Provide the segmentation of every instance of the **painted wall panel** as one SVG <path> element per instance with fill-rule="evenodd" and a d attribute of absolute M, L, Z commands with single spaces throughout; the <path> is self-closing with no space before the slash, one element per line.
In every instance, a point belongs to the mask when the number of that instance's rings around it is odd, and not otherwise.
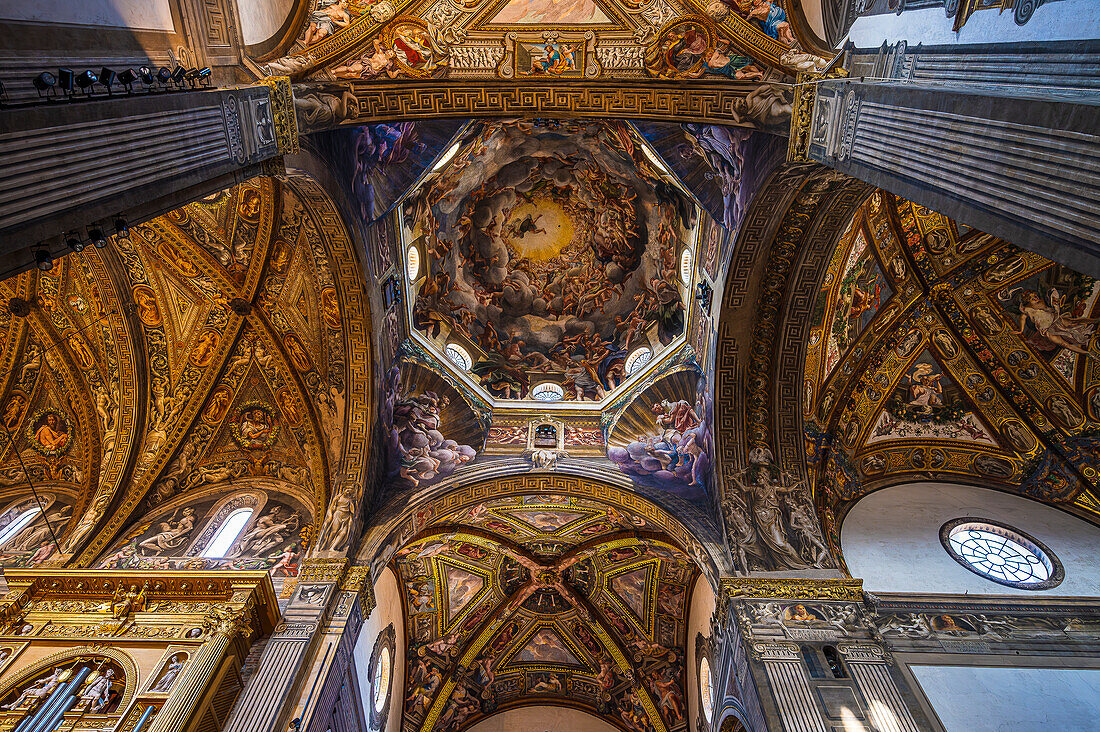
<path fill-rule="evenodd" d="M 1056 730 L 1083 732 L 1100 730 L 1100 719 L 1095 712 L 1100 706 L 1100 669 L 1006 668 L 951 666 L 911 666 L 912 671 L 947 732 L 1049 732 Z"/>
<path fill-rule="evenodd" d="M 14 0 L 0 0 L 0 18 L 54 24 L 88 25 L 169 31 L 173 30 L 173 22 L 168 0 L 82 0 L 78 2 L 71 0 L 40 0 L 36 2 L 18 2 Z"/>
<path fill-rule="evenodd" d="M 865 588 L 871 592 L 976 593 L 998 595 L 1100 596 L 1100 568 L 1094 560 L 1100 541 L 1100 530 L 1084 521 L 1034 501 L 988 489 L 936 483 L 914 483 L 882 489 L 859 501 L 845 517 L 841 531 L 842 550 L 852 576 L 863 578 Z M 994 583 L 962 567 L 941 546 L 938 530 L 947 520 L 971 516 L 1003 522 L 1033 536 L 1052 550 L 1065 567 L 1066 577 L 1061 584 L 1047 591 L 1022 590 Z"/>

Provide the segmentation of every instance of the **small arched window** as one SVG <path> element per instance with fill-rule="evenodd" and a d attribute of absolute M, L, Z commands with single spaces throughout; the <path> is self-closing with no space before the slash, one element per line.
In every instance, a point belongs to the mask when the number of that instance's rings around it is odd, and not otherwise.
<path fill-rule="evenodd" d="M 37 507 L 33 507 L 25 510 L 12 520 L 0 533 L 0 547 L 4 546 L 12 539 L 36 517 L 42 510 Z"/>
<path fill-rule="evenodd" d="M 831 672 L 834 678 L 847 678 L 847 673 L 841 660 L 837 649 L 833 646 L 823 646 L 822 651 Z"/>
<path fill-rule="evenodd" d="M 806 646 L 801 646 L 800 651 L 808 670 L 810 677 L 816 679 L 821 679 L 826 677 L 825 671 L 820 661 L 818 654 L 813 648 Z"/>
<path fill-rule="evenodd" d="M 220 558 L 226 555 L 250 519 L 253 512 L 251 508 L 242 508 L 231 512 L 200 556 L 208 558 Z"/>

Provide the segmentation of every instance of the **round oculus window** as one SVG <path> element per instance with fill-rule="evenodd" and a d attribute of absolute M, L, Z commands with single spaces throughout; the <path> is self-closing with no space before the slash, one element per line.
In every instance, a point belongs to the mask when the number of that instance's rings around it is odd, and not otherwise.
<path fill-rule="evenodd" d="M 948 553 L 958 562 L 971 571 L 995 583 L 1020 589 L 1043 590 L 1057 586 L 1064 578 L 1064 568 L 1053 552 L 1038 540 L 1010 526 L 986 519 L 968 517 L 948 521 L 940 530 L 941 541 Z"/>
<path fill-rule="evenodd" d="M 534 387 L 531 391 L 532 398 L 541 401 L 549 402 L 562 400 L 564 397 L 564 391 L 560 385 L 550 382 L 545 382 Z"/>
<path fill-rule="evenodd" d="M 633 351 L 626 360 L 624 367 L 625 372 L 629 375 L 638 371 L 644 367 L 652 358 L 652 351 L 647 347 L 640 347 Z"/>
<path fill-rule="evenodd" d="M 705 718 L 708 724 L 712 721 L 714 701 L 711 671 L 708 659 L 704 656 L 700 658 L 699 669 L 699 682 L 700 704 Z"/>
<path fill-rule="evenodd" d="M 464 371 L 469 370 L 472 366 L 472 359 L 470 355 L 465 349 L 458 345 L 453 343 L 447 345 L 445 351 L 449 360 Z"/>
<path fill-rule="evenodd" d="M 391 661 L 390 650 L 388 646 L 382 646 L 375 665 L 372 686 L 373 697 L 372 702 L 375 713 L 381 713 L 388 697 L 389 688 L 391 677 Z"/>
<path fill-rule="evenodd" d="M 684 284 L 689 284 L 691 280 L 691 265 L 692 253 L 690 249 L 686 249 L 681 253 L 680 268 L 680 273 L 681 279 Z"/>

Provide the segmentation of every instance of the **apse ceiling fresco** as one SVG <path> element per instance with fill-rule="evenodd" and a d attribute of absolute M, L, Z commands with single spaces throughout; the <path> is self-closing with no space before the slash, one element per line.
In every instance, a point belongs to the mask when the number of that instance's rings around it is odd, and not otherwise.
<path fill-rule="evenodd" d="M 458 143 L 462 149 L 403 204 L 404 224 L 412 240 L 404 258 L 418 290 L 410 302 L 413 328 L 439 351 L 456 344 L 472 356 L 472 372 L 490 396 L 501 399 L 538 399 L 531 389 L 547 379 L 561 386 L 563 400 L 600 400 L 627 379 L 626 359 L 639 346 L 658 356 L 685 331 L 684 289 L 691 286 L 697 207 L 647 155 L 632 129 L 623 123 L 505 122 L 480 125 Z"/>
<path fill-rule="evenodd" d="M 499 710 L 538 699 L 548 703 L 566 701 L 610 718 L 621 728 L 634 731 L 686 729 L 685 650 L 687 602 L 698 573 L 693 560 L 642 516 L 598 502 L 564 495 L 543 494 L 495 499 L 434 518 L 432 525 L 398 552 L 394 560 L 402 587 L 409 641 L 405 706 L 405 725 L 424 730 L 457 730 Z"/>
<path fill-rule="evenodd" d="M 0 455 L 4 494 L 23 495 L 34 486 L 44 515 L 4 545 L 2 560 L 7 567 L 71 561 L 114 568 L 275 568 L 292 575 L 306 550 L 347 547 L 353 515 L 325 514 L 333 488 L 333 464 L 362 476 L 366 425 L 348 424 L 348 409 L 364 410 L 372 388 L 371 379 L 348 381 L 350 368 L 369 375 L 370 355 L 365 340 L 345 332 L 345 317 L 370 317 L 350 242 L 325 194 L 309 179 L 258 178 L 136 227 L 107 250 L 88 249 L 60 260 L 51 271 L 25 274 L 2 284 L 4 298 L 29 302 L 26 316 L 3 313 L 3 420 L 8 438 Z M 239 541 L 218 558 L 199 555 L 231 512 L 250 510 Z M 22 509 L 13 504 L 0 518 L 6 524 Z"/>
<path fill-rule="evenodd" d="M 873 193 L 848 226 L 827 270 L 817 303 L 806 359 L 804 407 L 811 451 L 819 466 L 816 498 L 834 547 L 838 547 L 839 518 L 855 499 L 876 488 L 904 480 L 930 478 L 994 485 L 1086 515 L 1098 516 L 1096 461 L 1100 455 L 1100 370 L 1093 343 L 1100 318 L 1097 314 L 1097 281 L 891 195 Z"/>
<path fill-rule="evenodd" d="M 828 61 L 805 51 L 810 47 L 797 38 L 784 5 L 766 0 L 566 0 L 318 0 L 290 54 L 267 63 L 269 73 L 354 80 L 500 78 L 586 79 L 619 78 L 774 80 L 786 73 L 821 69 Z"/>

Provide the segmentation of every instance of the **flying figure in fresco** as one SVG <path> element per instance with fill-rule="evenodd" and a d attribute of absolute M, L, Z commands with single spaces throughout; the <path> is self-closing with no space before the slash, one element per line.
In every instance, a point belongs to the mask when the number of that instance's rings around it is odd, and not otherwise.
<path fill-rule="evenodd" d="M 542 218 L 542 214 L 537 214 L 533 217 L 529 212 L 521 221 L 517 222 L 513 221 L 509 223 L 507 232 L 510 238 L 515 239 L 522 239 L 528 234 L 543 234 L 547 233 L 545 229 L 537 225 L 539 220 Z"/>
<path fill-rule="evenodd" d="M 1035 290 L 1023 290 L 1016 296 L 1020 313 L 1017 333 L 1023 336 L 1029 323 L 1038 331 L 1037 336 L 1053 345 L 1095 358 L 1087 349 L 1100 319 L 1094 318 L 1078 317 L 1062 310 L 1063 306 L 1071 307 L 1073 303 L 1067 301 L 1069 297 L 1063 297 L 1056 288 L 1049 292 L 1049 305 Z"/>

